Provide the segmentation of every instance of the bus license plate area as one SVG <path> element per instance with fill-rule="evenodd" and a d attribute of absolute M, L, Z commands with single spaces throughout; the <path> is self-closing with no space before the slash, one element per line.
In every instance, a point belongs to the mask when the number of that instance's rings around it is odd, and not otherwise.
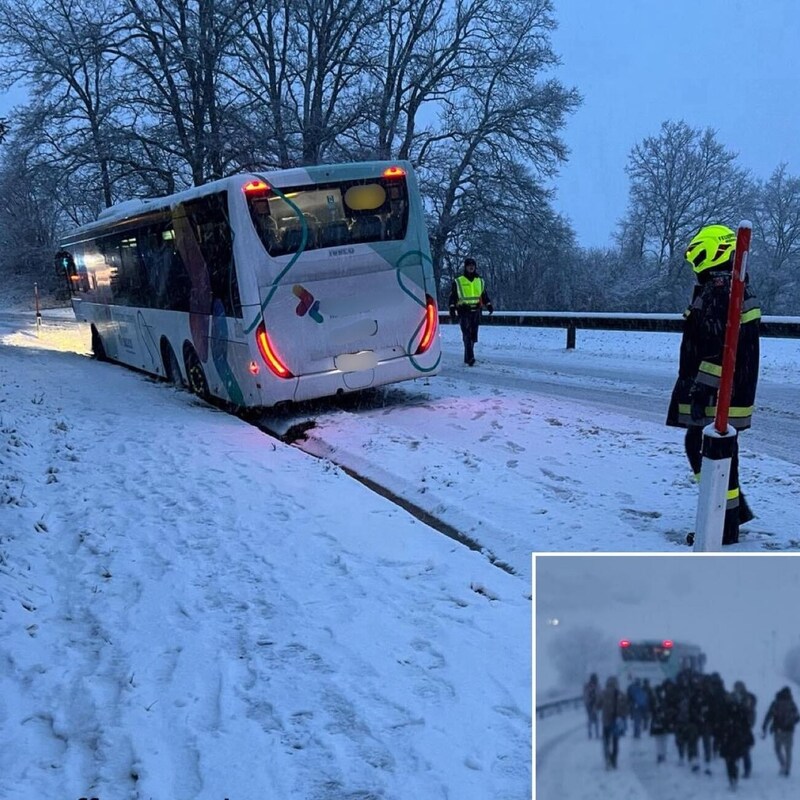
<path fill-rule="evenodd" d="M 342 372 L 353 372 L 373 369 L 377 366 L 378 360 L 375 351 L 362 351 L 357 353 L 347 353 L 334 357 L 334 364 L 336 368 Z"/>

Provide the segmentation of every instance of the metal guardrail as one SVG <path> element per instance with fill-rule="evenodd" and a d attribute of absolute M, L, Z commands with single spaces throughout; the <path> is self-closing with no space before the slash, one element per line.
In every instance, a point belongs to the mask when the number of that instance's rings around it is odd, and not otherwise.
<path fill-rule="evenodd" d="M 554 715 L 573 708 L 579 708 L 583 706 L 583 696 L 578 697 L 562 699 L 541 704 L 536 706 L 536 717 L 539 719 Z"/>
<path fill-rule="evenodd" d="M 571 312 L 506 312 L 496 311 L 493 315 L 483 314 L 481 325 L 487 324 L 507 326 L 524 326 L 566 329 L 566 349 L 574 349 L 576 345 L 576 332 L 578 328 L 586 329 L 619 330 L 637 332 L 681 332 L 683 328 L 683 314 L 596 313 L 592 312 L 579 313 Z M 784 317 L 768 316 L 761 319 L 760 335 L 765 337 L 786 338 L 800 338 L 800 317 Z M 449 312 L 439 311 L 440 322 L 449 322 Z"/>

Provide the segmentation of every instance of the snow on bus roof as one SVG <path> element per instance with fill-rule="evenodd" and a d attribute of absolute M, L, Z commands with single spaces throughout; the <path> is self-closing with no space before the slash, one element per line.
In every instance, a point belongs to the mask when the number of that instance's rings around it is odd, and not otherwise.
<path fill-rule="evenodd" d="M 389 165 L 401 165 L 407 168 L 409 163 L 401 160 L 392 161 L 370 161 L 322 165 L 284 169 L 255 170 L 242 172 L 197 186 L 191 187 L 169 195 L 158 197 L 131 199 L 116 204 L 101 211 L 96 219 L 72 230 L 68 236 L 116 221 L 121 221 L 147 211 L 171 208 L 179 203 L 231 188 L 238 188 L 254 178 L 261 178 L 278 187 L 285 187 L 318 181 L 321 176 L 333 175 L 342 171 L 353 171 L 364 175 L 368 175 Z"/>

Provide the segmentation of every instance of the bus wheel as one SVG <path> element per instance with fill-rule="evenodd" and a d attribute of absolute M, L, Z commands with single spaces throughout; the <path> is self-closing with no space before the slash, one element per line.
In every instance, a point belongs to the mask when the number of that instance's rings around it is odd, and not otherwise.
<path fill-rule="evenodd" d="M 195 394 L 205 400 L 210 397 L 210 393 L 208 385 L 203 369 L 202 365 L 194 349 L 189 345 L 185 346 L 184 359 L 186 372 L 190 390 Z"/>
<path fill-rule="evenodd" d="M 97 330 L 93 325 L 91 328 L 91 348 L 94 358 L 99 361 L 107 361 L 108 359 L 102 339 Z"/>
<path fill-rule="evenodd" d="M 162 340 L 162 359 L 165 377 L 168 382 L 177 388 L 184 388 L 186 385 L 181 372 L 180 365 L 172 347 L 166 340 Z"/>

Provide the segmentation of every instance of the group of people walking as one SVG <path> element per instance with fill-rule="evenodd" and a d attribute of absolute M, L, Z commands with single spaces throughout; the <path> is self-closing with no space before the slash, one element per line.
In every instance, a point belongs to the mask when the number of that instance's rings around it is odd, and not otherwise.
<path fill-rule="evenodd" d="M 741 761 L 741 778 L 749 778 L 752 770 L 751 750 L 755 742 L 754 728 L 757 722 L 757 699 L 742 681 L 736 681 L 729 692 L 718 672 L 706 675 L 686 670 L 679 673 L 674 681 L 669 679 L 653 687 L 647 680 L 634 680 L 624 693 L 619 687 L 617 677 L 609 677 L 602 689 L 594 673 L 584 687 L 584 702 L 587 713 L 589 738 L 602 738 L 606 769 L 617 769 L 620 736 L 625 734 L 630 720 L 634 739 L 646 732 L 655 739 L 656 763 L 667 762 L 667 745 L 670 737 L 674 737 L 679 763 L 686 763 L 694 773 L 703 770 L 710 775 L 712 762 L 716 757 L 724 760 L 730 788 L 736 789 L 740 776 L 739 765 Z M 800 719 L 800 714 L 789 687 L 785 686 L 778 692 L 765 713 L 761 727 L 762 737 L 772 733 L 781 776 L 790 775 L 794 729 Z"/>

